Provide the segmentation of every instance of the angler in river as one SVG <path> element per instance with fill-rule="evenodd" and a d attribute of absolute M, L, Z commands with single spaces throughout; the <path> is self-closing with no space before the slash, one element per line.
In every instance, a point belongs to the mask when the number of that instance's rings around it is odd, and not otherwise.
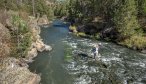
<path fill-rule="evenodd" d="M 39 53 L 38 56 L 33 60 L 36 60 L 32 63 L 28 65 L 30 65 L 29 69 L 33 72 L 35 72 L 39 74 L 41 74 L 41 84 L 95 84 L 93 83 L 100 84 L 146 84 L 146 55 L 120 46 L 113 43 L 101 41 L 94 40 L 86 38 L 81 38 L 68 33 L 69 32 L 68 27 L 64 26 L 53 26 L 53 25 L 48 28 L 42 28 L 41 31 L 42 31 L 41 35 L 44 40 L 45 44 L 51 44 L 54 50 L 49 53 L 47 52 Z M 94 56 L 93 56 L 91 51 L 95 44 L 98 44 L 98 48 L 96 48 L 96 53 L 95 57 L 97 61 L 92 60 Z M 81 59 L 80 61 L 81 56 L 82 57 L 84 58 L 88 57 L 90 59 L 86 61 L 85 61 Z M 53 23 L 59 25 L 58 21 L 56 22 Z M 100 56 L 101 53 L 101 58 Z"/>
<path fill-rule="evenodd" d="M 99 61 L 100 56 L 101 56 L 99 52 L 99 50 L 100 44 L 98 43 L 96 43 L 91 46 L 91 50 L 85 51 L 83 50 L 85 49 L 81 49 L 81 52 L 78 51 L 76 52 L 77 56 L 76 54 L 77 58 L 78 58 L 78 57 L 85 61 L 89 61 L 92 60 L 92 61 L 95 60 L 95 61 Z M 91 60 L 89 60 L 89 59 L 90 59 Z"/>
<path fill-rule="evenodd" d="M 91 51 L 93 55 L 93 57 L 96 61 L 96 59 L 99 54 L 99 44 L 95 44 Z"/>

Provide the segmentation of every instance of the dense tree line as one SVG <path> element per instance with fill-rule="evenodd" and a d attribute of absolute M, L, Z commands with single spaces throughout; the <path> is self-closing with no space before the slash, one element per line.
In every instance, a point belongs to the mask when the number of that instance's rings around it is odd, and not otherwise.
<path fill-rule="evenodd" d="M 55 2 L 55 0 L 0 0 L 0 8 L 3 9 L 9 10 L 20 11 L 24 11 L 30 14 L 36 13 L 35 14 L 36 16 L 39 12 L 40 15 L 46 14 L 48 17 L 52 17 L 54 14 L 53 9 L 53 5 L 51 4 Z"/>
<path fill-rule="evenodd" d="M 24 11 L 28 12 L 29 14 L 38 15 L 42 15 L 46 14 L 48 17 L 59 16 L 68 16 L 68 19 L 76 19 L 76 23 L 79 25 L 80 24 L 89 24 L 91 23 L 96 24 L 96 28 L 100 28 L 98 32 L 96 33 L 100 34 L 103 39 L 107 39 L 116 42 L 120 44 L 125 45 L 131 48 L 142 49 L 146 48 L 146 42 L 145 37 L 146 33 L 146 23 L 145 19 L 146 15 L 146 0 L 0 0 L 0 8 L 3 9 L 9 10 Z M 110 30 L 107 35 L 103 34 L 103 32 L 107 30 Z"/>
<path fill-rule="evenodd" d="M 116 34 L 114 32 L 114 34 L 109 32 L 110 34 L 105 37 L 109 39 L 112 41 L 116 42 L 120 44 L 125 45 L 131 48 L 140 49 L 140 50 L 146 48 L 146 47 L 145 26 L 146 23 L 144 19 L 146 15 L 146 0 L 66 0 L 66 5 L 62 5 L 65 6 L 67 9 L 67 13 L 69 18 L 74 19 L 74 18 L 79 20 L 78 23 L 83 24 L 93 23 L 93 20 L 97 17 L 99 17 L 103 19 L 102 22 L 99 23 L 107 26 L 102 26 L 102 31 L 99 31 L 100 33 L 104 31 L 105 29 L 112 28 Z M 99 26 L 97 25 L 96 25 L 97 27 Z M 61 12 L 64 10 L 60 11 Z M 113 38 L 114 36 L 114 40 Z"/>
<path fill-rule="evenodd" d="M 27 54 L 29 50 L 29 46 L 30 47 L 33 40 L 32 37 L 32 31 L 30 30 L 29 21 L 28 21 L 30 17 L 28 16 L 40 17 L 44 15 L 47 15 L 48 17 L 48 19 L 52 19 L 54 16 L 54 4 L 55 0 L 0 0 L 0 25 L 2 22 L 2 25 L 6 27 L 9 31 L 8 35 L 9 34 L 11 35 L 9 43 L 10 46 L 8 47 L 11 49 L 10 54 L 11 56 L 20 57 L 25 57 Z M 4 38 L 3 36 L 0 38 Z M 2 51 L 1 49 L 1 53 L 3 53 Z M 4 41 L 6 41 L 5 39 Z M 1 47 L 3 47 L 2 45 Z"/>

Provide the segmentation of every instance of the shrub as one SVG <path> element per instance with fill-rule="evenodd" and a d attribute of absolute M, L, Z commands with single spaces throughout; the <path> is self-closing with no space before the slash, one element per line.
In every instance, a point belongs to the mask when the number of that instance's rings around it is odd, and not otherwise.
<path fill-rule="evenodd" d="M 86 34 L 82 32 L 80 32 L 76 34 L 78 35 L 76 36 L 86 36 Z"/>
<path fill-rule="evenodd" d="M 126 38 L 131 36 L 137 33 L 141 33 L 140 26 L 137 19 L 137 11 L 136 7 L 135 3 L 136 4 L 135 0 L 125 0 L 121 6 L 120 6 L 118 10 L 115 10 L 114 21 L 116 28 L 120 34 L 120 35 L 122 38 Z"/>
<path fill-rule="evenodd" d="M 71 26 L 70 25 L 69 30 L 75 33 L 77 33 L 77 29 L 76 26 Z"/>
<path fill-rule="evenodd" d="M 12 22 L 13 26 L 17 29 L 14 31 L 13 32 L 13 40 L 14 44 L 13 48 L 12 55 L 16 57 L 25 57 L 27 53 L 29 47 L 30 47 L 32 39 L 31 38 L 31 34 L 28 26 L 26 21 L 22 20 L 23 19 L 18 16 L 14 15 L 13 17 L 12 15 Z"/>
<path fill-rule="evenodd" d="M 146 48 L 146 37 L 140 36 L 135 36 L 137 35 L 133 36 L 132 35 L 129 39 L 125 39 L 122 43 L 121 41 L 121 44 L 125 45 L 130 48 L 134 48 L 141 49 Z"/>

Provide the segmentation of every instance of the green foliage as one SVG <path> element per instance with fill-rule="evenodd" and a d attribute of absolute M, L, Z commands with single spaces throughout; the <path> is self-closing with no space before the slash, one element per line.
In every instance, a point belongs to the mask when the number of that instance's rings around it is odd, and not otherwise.
<path fill-rule="evenodd" d="M 56 16 L 60 16 L 60 17 L 68 15 L 67 4 L 68 2 L 66 0 L 65 2 L 57 3 L 55 4 L 57 4 L 54 9 L 54 15 Z"/>
<path fill-rule="evenodd" d="M 142 49 L 146 48 L 146 39 L 145 41 L 146 37 L 140 36 L 133 36 L 128 39 L 126 39 L 120 43 L 124 45 L 125 45 L 130 48 L 134 48 L 134 47 L 138 49 Z"/>
<path fill-rule="evenodd" d="M 125 3 L 124 1 L 122 5 L 121 3 L 121 6 L 117 9 L 119 10 L 115 10 L 114 21 L 115 24 L 117 29 L 120 34 L 120 35 L 122 38 L 126 38 L 131 36 L 135 34 L 141 33 L 140 30 L 140 26 L 137 19 L 137 12 L 135 2 L 135 0 L 126 0 Z"/>
<path fill-rule="evenodd" d="M 18 27 L 18 34 L 24 34 L 29 32 L 29 31 L 27 23 L 18 16 L 13 15 L 15 16 L 12 17 L 12 21 L 13 25 L 16 25 L 14 26 Z"/>
<path fill-rule="evenodd" d="M 54 16 L 53 9 L 53 7 L 46 5 L 45 0 L 36 0 L 35 3 L 36 1 L 35 6 L 35 10 L 37 14 L 38 12 L 41 16 L 45 14 L 49 17 L 50 17 L 50 18 Z"/>
<path fill-rule="evenodd" d="M 142 9 L 142 14 L 145 15 L 146 15 L 146 0 L 143 0 Z"/>
<path fill-rule="evenodd" d="M 33 11 L 32 13 L 33 9 L 32 0 L 23 0 L 25 1 L 21 0 L 23 1 L 19 0 L 0 0 L 0 8 L 6 9 L 9 10 L 21 11 L 25 11 L 29 13 L 29 14 L 33 14 Z M 34 10 L 37 15 L 38 13 L 42 16 L 43 15 L 47 15 L 49 17 L 53 17 L 54 16 L 53 9 L 54 11 L 53 6 L 50 6 L 46 4 L 46 0 L 34 0 Z"/>
<path fill-rule="evenodd" d="M 145 39 L 143 36 L 144 34 L 141 23 L 140 25 L 139 22 L 139 17 L 142 17 L 146 15 L 146 0 L 69 0 L 67 7 L 68 11 L 68 15 L 70 19 L 78 18 L 79 22 L 82 24 L 91 23 L 94 19 L 97 16 L 101 17 L 104 19 L 103 21 L 107 22 L 107 27 L 111 28 L 109 27 L 115 28 L 114 31 L 117 35 L 115 39 L 113 40 L 119 41 L 123 44 L 121 45 L 125 45 L 129 47 L 133 47 L 134 46 L 139 49 L 146 47 L 146 41 L 143 39 Z M 104 38 L 108 38 L 108 34 L 107 36 Z M 111 35 L 112 33 L 111 31 L 111 33 L 109 32 Z M 96 37 L 99 38 L 99 36 Z M 114 33 L 113 35 L 115 35 Z"/>
<path fill-rule="evenodd" d="M 69 2 L 68 9 L 69 17 L 78 18 L 79 18 L 81 23 L 84 22 L 91 22 L 97 15 L 102 16 L 107 16 L 108 18 L 113 16 L 114 10 L 116 7 L 116 5 L 120 2 L 116 0 L 70 0 Z"/>
<path fill-rule="evenodd" d="M 146 15 L 146 0 L 136 0 L 137 4 L 138 13 L 141 17 L 141 15 L 144 16 Z"/>
<path fill-rule="evenodd" d="M 18 16 L 15 16 L 15 14 L 12 18 L 12 22 L 13 26 L 17 29 L 14 31 L 13 30 L 12 38 L 13 36 L 13 40 L 15 44 L 13 47 L 12 54 L 12 56 L 19 57 L 23 57 L 27 55 L 28 48 L 30 47 L 32 39 L 31 40 L 31 35 L 28 25 L 27 27 L 27 23 Z"/>

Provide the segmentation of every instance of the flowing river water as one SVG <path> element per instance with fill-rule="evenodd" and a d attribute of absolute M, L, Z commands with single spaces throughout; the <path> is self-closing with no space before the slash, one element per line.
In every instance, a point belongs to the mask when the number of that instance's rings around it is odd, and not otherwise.
<path fill-rule="evenodd" d="M 60 25 L 56 26 L 50 25 L 50 27 L 48 28 L 42 28 L 41 36 L 46 44 L 52 45 L 53 49 L 51 52 L 45 52 L 39 53 L 39 55 L 35 58 L 33 63 L 29 64 L 29 68 L 31 71 L 41 75 L 41 84 L 146 84 L 146 55 L 126 48 L 117 45 L 112 43 L 102 41 L 92 40 L 90 39 L 77 37 L 69 33 L 68 28 L 66 25 Z M 99 51 L 101 56 L 95 61 L 96 60 L 90 58 L 88 59 L 83 59 L 83 57 L 77 55 L 76 53 L 78 53 L 82 52 L 82 53 L 90 55 L 90 51 L 94 43 L 99 43 L 101 44 L 100 49 Z M 59 24 L 62 22 L 56 21 L 54 21 L 54 24 Z"/>

